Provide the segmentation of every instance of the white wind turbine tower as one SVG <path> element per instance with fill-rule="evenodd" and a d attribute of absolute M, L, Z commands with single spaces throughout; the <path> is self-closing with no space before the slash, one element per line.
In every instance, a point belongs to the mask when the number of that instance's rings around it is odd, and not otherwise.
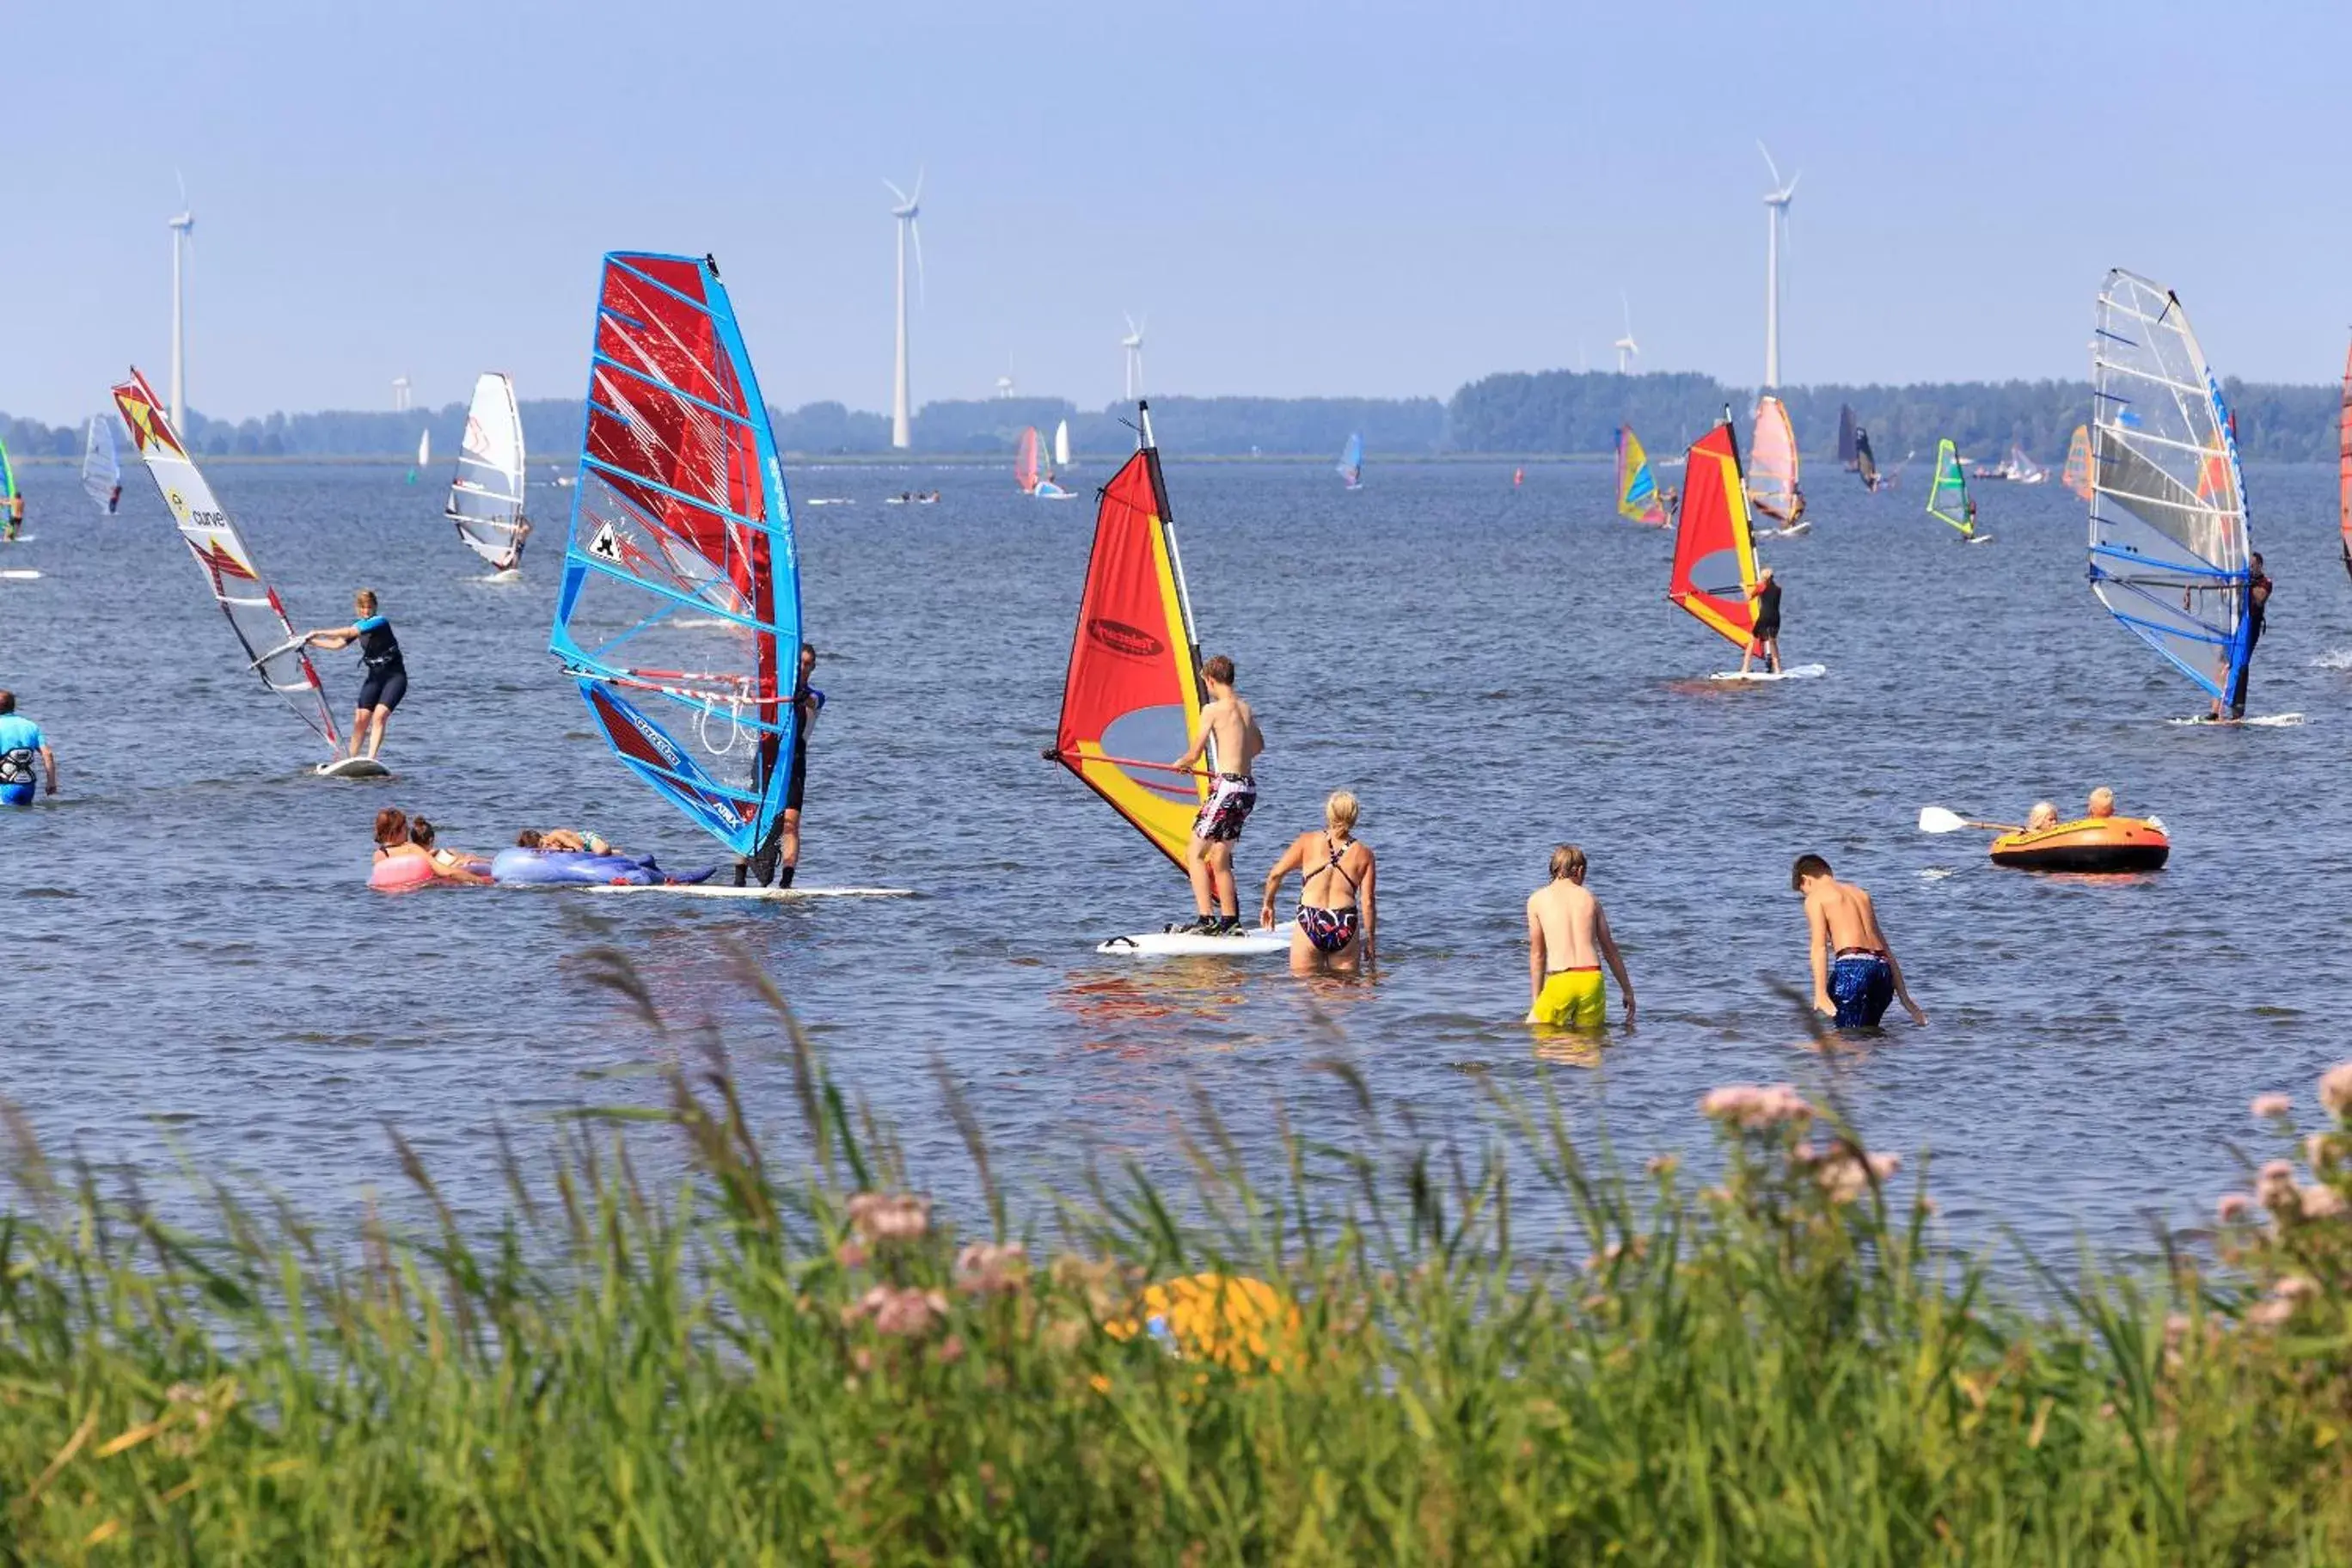
<path fill-rule="evenodd" d="M 1771 174 L 1774 187 L 1762 197 L 1768 208 L 1768 291 L 1766 333 L 1766 360 L 1763 384 L 1765 391 L 1780 386 L 1780 255 L 1788 229 L 1788 215 L 1801 172 L 1783 184 L 1769 152 L 1759 141 L 1759 145 Z"/>
<path fill-rule="evenodd" d="M 1148 312 L 1140 323 L 1133 315 L 1126 316 L 1129 331 L 1119 342 L 1124 356 L 1124 401 L 1134 401 L 1142 395 L 1144 387 L 1143 351 L 1145 328 L 1148 324 Z"/>
<path fill-rule="evenodd" d="M 175 432 L 184 440 L 186 437 L 184 404 L 184 346 L 183 286 L 183 251 L 194 227 L 193 211 L 187 200 L 184 181 L 176 174 L 182 198 L 182 210 L 166 221 L 173 233 L 173 298 L 170 394 L 172 422 Z"/>
<path fill-rule="evenodd" d="M 911 445 L 909 396 L 908 322 L 906 268 L 910 235 L 914 247 L 919 288 L 927 297 L 927 279 L 924 268 L 918 218 L 923 175 L 920 169 L 911 195 L 886 179 L 883 183 L 898 202 L 891 210 L 897 226 L 896 346 L 892 428 L 893 449 L 905 450 Z"/>
<path fill-rule="evenodd" d="M 394 377 L 392 383 L 394 412 L 406 412 L 410 405 L 410 380 L 404 375 Z"/>
<path fill-rule="evenodd" d="M 1628 373 L 1631 362 L 1641 351 L 1634 338 L 1630 319 L 1630 301 L 1621 290 L 1621 305 L 1622 309 L 1625 330 L 1623 335 L 1612 344 L 1618 355 L 1617 373 L 1622 375 Z"/>

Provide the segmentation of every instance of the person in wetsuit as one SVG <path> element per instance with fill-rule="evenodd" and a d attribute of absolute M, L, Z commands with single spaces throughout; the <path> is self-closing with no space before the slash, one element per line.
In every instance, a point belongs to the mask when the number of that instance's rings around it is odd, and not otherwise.
<path fill-rule="evenodd" d="M 15 693 L 0 689 L 0 805 L 31 805 L 38 781 L 36 765 L 46 774 L 47 793 L 52 797 L 58 793 L 58 772 L 54 755 L 39 725 L 16 712 Z"/>
<path fill-rule="evenodd" d="M 1780 626 L 1781 590 L 1770 567 L 1759 568 L 1758 580 L 1748 591 L 1748 597 L 1756 603 L 1756 616 L 1751 643 L 1743 652 L 1740 674 L 1748 674 L 1754 658 L 1766 657 L 1769 672 L 1777 674 L 1782 670 L 1778 641 Z"/>
<path fill-rule="evenodd" d="M 1278 891 L 1291 871 L 1301 873 L 1301 894 L 1289 955 L 1294 974 L 1323 972 L 1350 973 L 1374 959 L 1376 941 L 1375 858 L 1371 847 L 1352 837 L 1360 807 L 1353 794 L 1341 789 L 1327 798 L 1325 829 L 1298 836 L 1266 876 L 1260 916 L 1261 927 L 1273 929 Z"/>
<path fill-rule="evenodd" d="M 2250 579 L 2245 588 L 2242 614 L 2248 636 L 2245 663 L 2240 667 L 2229 693 L 2229 719 L 2239 721 L 2244 718 L 2252 658 L 2264 628 L 2267 602 L 2273 591 L 2273 583 L 2264 571 L 2263 557 L 2258 553 L 2252 555 Z M 2221 718 L 2221 703 L 2217 698 L 2212 707 L 2212 718 Z"/>
<path fill-rule="evenodd" d="M 366 760 L 377 760 L 390 715 L 405 695 L 407 681 L 402 650 L 386 617 L 379 612 L 377 596 L 372 589 L 361 588 L 354 595 L 357 620 L 347 627 L 313 630 L 304 635 L 303 643 L 336 649 L 359 642 L 364 674 L 354 713 L 349 755 L 359 758 L 364 742 Z"/>
<path fill-rule="evenodd" d="M 826 700 L 824 692 L 810 684 L 817 656 L 812 645 L 804 644 L 801 647 L 793 698 L 793 742 L 783 813 L 767 840 L 748 863 L 748 872 L 762 886 L 792 887 L 796 873 L 803 801 L 806 779 L 808 742 Z M 737 867 L 737 886 L 745 885 L 747 866 Z M 762 767 L 772 767 L 772 754 Z"/>

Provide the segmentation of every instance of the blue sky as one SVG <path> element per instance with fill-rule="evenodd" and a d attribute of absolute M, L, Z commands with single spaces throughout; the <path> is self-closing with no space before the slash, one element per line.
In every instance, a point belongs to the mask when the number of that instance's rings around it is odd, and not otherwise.
<path fill-rule="evenodd" d="M 915 317 L 915 398 L 986 395 L 998 374 L 1096 406 L 1118 395 L 1122 311 L 1149 312 L 1148 384 L 1161 393 L 1441 395 L 1489 370 L 1609 365 L 1623 289 L 1648 369 L 1695 369 L 1752 384 L 1761 368 L 1765 174 L 1758 138 L 1801 180 L 1787 283 L 1783 379 L 1793 382 L 2083 375 L 2092 296 L 2105 268 L 2125 264 L 2176 287 L 2223 374 L 2315 383 L 2339 371 L 2352 305 L 2352 193 L 2341 128 L 2352 6 L 2314 4 L 1633 5 L 958 4 L 509 3 L 130 2 L 17 7 L 11 23 L 0 409 L 62 422 L 94 409 L 126 362 L 165 375 L 173 168 L 184 171 L 198 222 L 190 280 L 190 402 L 215 416 L 386 405 L 397 374 L 434 405 L 461 398 L 480 368 L 509 369 L 525 396 L 578 395 L 597 256 L 621 246 L 718 254 L 772 402 L 887 405 L 893 234 L 883 182 L 923 170 L 929 297 Z"/>

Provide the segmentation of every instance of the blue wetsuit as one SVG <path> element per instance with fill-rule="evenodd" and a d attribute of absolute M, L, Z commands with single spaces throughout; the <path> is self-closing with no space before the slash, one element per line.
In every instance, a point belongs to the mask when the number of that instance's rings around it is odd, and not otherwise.
<path fill-rule="evenodd" d="M 354 623 L 361 635 L 359 643 L 365 674 L 356 704 L 361 710 L 380 707 L 389 711 L 396 707 L 404 696 L 407 682 L 401 648 L 386 617 L 378 614 Z"/>
<path fill-rule="evenodd" d="M 18 714 L 0 715 L 0 805 L 30 805 L 34 801 L 38 782 L 39 754 L 46 740 L 38 725 Z"/>
<path fill-rule="evenodd" d="M 1838 952 L 1830 969 L 1829 992 L 1835 1007 L 1834 1024 L 1838 1028 L 1878 1026 L 1895 996 L 1892 965 L 1883 952 L 1848 948 Z"/>

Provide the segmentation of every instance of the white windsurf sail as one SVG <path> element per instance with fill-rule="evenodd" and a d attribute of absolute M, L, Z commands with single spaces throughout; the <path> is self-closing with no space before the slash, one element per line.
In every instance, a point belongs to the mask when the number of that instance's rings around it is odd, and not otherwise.
<path fill-rule="evenodd" d="M 495 569 L 507 571 L 520 566 L 525 524 L 525 447 L 510 378 L 502 374 L 486 373 L 478 377 L 445 513 L 465 543 Z"/>
<path fill-rule="evenodd" d="M 81 471 L 82 486 L 100 512 L 112 513 L 119 500 L 121 472 L 111 419 L 103 415 L 92 416 L 89 421 Z"/>
<path fill-rule="evenodd" d="M 1070 467 L 1072 460 L 1068 421 L 1065 418 L 1057 424 L 1054 440 L 1054 461 L 1057 468 L 1066 468 Z"/>
<path fill-rule="evenodd" d="M 243 647 L 247 664 L 333 748 L 340 740 L 321 683 L 275 591 L 268 585 L 229 517 L 220 506 L 173 431 L 160 400 L 134 367 L 129 380 L 111 389 L 139 452 Z"/>
<path fill-rule="evenodd" d="M 2225 700 L 2251 650 L 2246 605 L 2252 584 L 2250 531 L 2232 420 L 2178 297 L 2156 283 L 2119 269 L 2109 274 L 2098 298 L 2093 351 L 2092 495 L 2088 533 L 2089 577 L 2094 592 L 2108 611 L 2211 697 Z"/>
<path fill-rule="evenodd" d="M 430 435 L 428 429 L 421 432 L 415 462 L 420 470 L 429 467 L 431 458 Z"/>

